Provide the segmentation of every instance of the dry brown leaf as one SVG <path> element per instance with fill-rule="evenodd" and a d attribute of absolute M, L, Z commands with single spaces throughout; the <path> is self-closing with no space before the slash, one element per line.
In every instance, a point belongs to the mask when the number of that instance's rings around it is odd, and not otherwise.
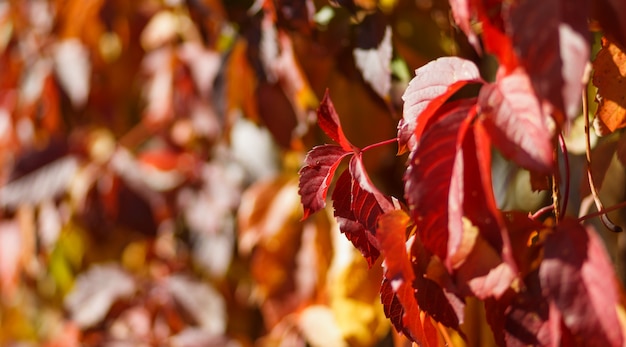
<path fill-rule="evenodd" d="M 593 64 L 595 72 L 593 78 L 593 83 L 598 89 L 597 99 L 600 101 L 596 115 L 611 132 L 626 126 L 626 54 L 616 45 L 604 38 L 602 40 L 602 48 L 599 52 Z"/>

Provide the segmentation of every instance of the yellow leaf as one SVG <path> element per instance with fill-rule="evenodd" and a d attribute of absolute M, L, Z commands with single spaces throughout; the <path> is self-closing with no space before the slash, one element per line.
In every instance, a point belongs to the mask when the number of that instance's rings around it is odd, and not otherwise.
<path fill-rule="evenodd" d="M 331 288 L 331 301 L 330 305 L 344 338 L 350 346 L 373 346 L 388 333 L 390 326 L 384 314 L 379 295 L 379 290 L 382 277 L 382 267 L 378 263 L 369 270 L 367 264 L 362 257 L 356 250 L 352 250 L 351 261 L 329 282 L 333 284 Z"/>

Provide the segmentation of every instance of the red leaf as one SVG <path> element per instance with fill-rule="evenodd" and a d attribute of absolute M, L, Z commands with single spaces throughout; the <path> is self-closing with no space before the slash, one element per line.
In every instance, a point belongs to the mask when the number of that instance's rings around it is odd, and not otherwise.
<path fill-rule="evenodd" d="M 465 135 L 454 165 L 449 197 L 448 250 L 448 257 L 445 262 L 450 273 L 456 268 L 456 279 L 458 287 L 481 299 L 491 296 L 498 298 L 507 290 L 516 276 L 517 266 L 512 254 L 511 243 L 505 224 L 496 205 L 492 190 L 490 149 L 488 137 L 483 131 L 480 123 L 476 123 Z M 461 127 L 459 138 L 462 137 L 465 121 Z M 455 212 L 460 211 L 462 215 Z"/>
<path fill-rule="evenodd" d="M 528 77 L 522 70 L 516 70 L 514 73 L 499 79 L 495 83 L 487 85 L 481 89 L 478 99 L 478 103 L 485 117 L 484 124 L 493 142 L 502 152 L 506 156 L 522 167 L 544 173 L 549 173 L 553 166 L 553 148 L 552 144 L 553 130 L 549 125 L 549 116 L 542 109 Z"/>
<path fill-rule="evenodd" d="M 389 198 L 383 195 L 373 184 L 367 175 L 361 159 L 361 153 L 354 155 L 350 162 L 349 170 L 353 178 L 352 190 L 351 209 L 355 214 L 356 219 L 369 230 L 373 231 L 376 230 L 376 226 L 377 218 L 382 214 L 394 210 L 394 207 Z"/>
<path fill-rule="evenodd" d="M 385 261 L 385 277 L 396 296 L 397 300 L 402 306 L 402 316 L 401 323 L 402 329 L 397 330 L 403 332 L 408 332 L 408 337 L 414 341 L 418 341 L 427 345 L 430 343 L 437 346 L 436 341 L 427 341 L 421 320 L 420 312 L 414 292 L 413 284 L 415 277 L 412 266 L 407 253 L 406 242 L 406 231 L 409 221 L 409 216 L 401 210 L 388 212 L 380 217 L 377 232 L 377 236 Z M 393 312 L 396 317 L 399 313 L 396 305 Z M 383 290 L 385 290 L 383 282 Z M 397 320 L 394 324 L 398 324 Z"/>
<path fill-rule="evenodd" d="M 326 197 L 330 183 L 337 168 L 344 157 L 352 153 L 346 151 L 340 147 L 335 145 L 321 145 L 313 148 L 307 155 L 305 159 L 305 164 L 301 169 L 299 173 L 299 192 L 304 209 L 304 213 L 302 219 L 306 219 L 309 215 L 318 211 L 326 205 Z"/>
<path fill-rule="evenodd" d="M 369 231 L 360 223 L 357 220 L 351 206 L 352 194 L 351 196 L 353 181 L 350 171 L 346 170 L 341 174 L 336 183 L 332 196 L 334 211 L 334 216 L 336 217 L 340 230 L 352 243 L 361 253 L 371 267 L 378 258 L 380 254 L 378 247 L 378 242 L 373 233 Z"/>
<path fill-rule="evenodd" d="M 403 323 L 403 317 L 405 312 L 403 307 L 400 301 L 392 288 L 390 280 L 385 277 L 383 280 L 381 287 L 381 301 L 385 315 L 391 322 L 396 331 L 400 332 L 410 337 L 411 333 Z"/>
<path fill-rule="evenodd" d="M 589 52 L 587 15 L 589 11 L 589 1 L 583 0 L 573 2 L 569 0 L 551 1 L 537 0 L 517 1 L 504 10 L 503 16 L 508 23 L 507 33 L 512 39 L 514 48 L 521 64 L 531 77 L 533 86 L 539 97 L 548 101 L 561 113 L 571 119 L 579 114 L 580 98 L 585 70 L 589 57 Z"/>
<path fill-rule="evenodd" d="M 456 294 L 458 291 L 454 285 L 452 279 L 439 259 L 427 251 L 419 238 L 415 238 L 412 242 L 410 252 L 410 257 L 415 277 L 413 284 L 415 291 L 414 295 L 418 303 L 419 308 L 427 313 L 435 320 L 441 323 L 445 326 L 458 330 L 459 324 L 463 322 L 465 304 Z M 424 328 L 427 335 L 426 326 Z"/>
<path fill-rule="evenodd" d="M 457 206 L 449 206 L 449 200 L 453 168 L 457 155 L 458 134 L 460 125 L 467 116 L 472 106 L 472 100 L 466 100 L 453 103 L 439 111 L 442 115 L 440 120 L 429 127 L 422 137 L 420 146 L 411 153 L 410 160 L 405 176 L 405 197 L 413 217 L 417 224 L 419 235 L 426 249 L 438 256 L 443 260 L 447 258 L 448 240 L 449 212 L 453 213 L 455 218 L 460 220 L 463 211 Z"/>
<path fill-rule="evenodd" d="M 612 264 L 604 248 L 602 241 L 590 227 L 585 228 L 574 219 L 565 219 L 558 226 L 555 232 L 546 237 L 544 249 L 544 259 L 538 272 L 544 296 L 561 312 L 564 325 L 586 346 L 623 346 L 623 338 L 617 313 L 619 302 L 618 286 Z"/>
<path fill-rule="evenodd" d="M 559 332 L 554 332 L 551 325 L 560 324 L 560 317 L 556 317 L 542 295 L 537 270 L 525 279 L 525 290 L 506 297 L 500 300 L 488 299 L 484 302 L 487 315 L 487 320 L 494 334 L 497 344 L 501 346 L 505 345 L 510 347 L 535 346 L 549 346 L 558 345 Z"/>
<path fill-rule="evenodd" d="M 416 70 L 416 75 L 411 81 L 402 98 L 404 102 L 404 108 L 403 117 L 398 126 L 399 152 L 404 152 L 408 149 L 413 151 L 416 145 L 429 122 L 444 102 L 458 90 L 469 83 L 482 83 L 478 69 L 473 62 L 456 57 L 443 57 L 429 63 Z"/>
<path fill-rule="evenodd" d="M 336 142 L 346 151 L 353 151 L 354 147 L 346 137 L 342 129 L 338 115 L 330 98 L 328 90 L 326 90 L 325 94 L 317 111 L 318 119 L 318 123 L 320 127 L 330 138 Z"/>
<path fill-rule="evenodd" d="M 350 163 L 349 170 L 344 172 L 337 181 L 332 197 L 336 217 L 341 231 L 365 257 L 371 267 L 379 255 L 378 242 L 375 236 L 378 216 L 395 209 L 389 198 L 382 194 L 371 182 L 365 171 L 360 154 L 355 154 Z"/>
<path fill-rule="evenodd" d="M 497 205 L 493 190 L 491 156 L 491 141 L 481 122 L 475 122 L 463 145 L 465 158 L 464 176 L 466 189 L 463 208 L 466 214 L 479 229 L 481 234 L 495 249 L 500 249 L 504 261 L 515 268 L 515 262 L 511 253 L 511 243 L 505 222 Z"/>

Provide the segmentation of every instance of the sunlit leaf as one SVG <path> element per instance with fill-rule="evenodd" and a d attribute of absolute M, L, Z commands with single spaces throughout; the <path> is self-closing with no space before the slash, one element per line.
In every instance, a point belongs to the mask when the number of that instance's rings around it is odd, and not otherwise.
<path fill-rule="evenodd" d="M 549 172 L 553 166 L 553 152 L 552 139 L 554 131 L 551 126 L 549 116 L 544 111 L 530 83 L 529 77 L 520 69 L 515 72 L 500 79 L 482 88 L 479 95 L 478 102 L 485 117 L 485 126 L 494 144 L 506 156 L 523 167 L 543 173 Z"/>
<path fill-rule="evenodd" d="M 626 81 L 626 53 L 618 46 L 611 42 L 606 38 L 602 38 L 602 48 L 598 53 L 593 63 L 594 68 L 593 83 L 598 89 L 597 99 L 600 101 L 595 116 L 612 132 L 621 128 L 626 127 L 626 95 L 623 90 L 623 86 Z"/>
<path fill-rule="evenodd" d="M 437 341 L 428 341 L 421 322 L 428 317 L 423 318 L 414 293 L 413 284 L 415 277 L 407 249 L 406 229 L 410 220 L 409 216 L 403 211 L 394 211 L 386 214 L 380 218 L 377 236 L 385 262 L 385 281 L 382 288 L 381 296 L 388 316 L 399 331 L 407 333 L 411 339 L 428 345 L 432 344 L 436 345 Z M 393 294 L 388 291 L 392 290 Z"/>
<path fill-rule="evenodd" d="M 415 71 L 416 75 L 411 81 L 402 98 L 404 102 L 403 117 L 398 126 L 398 133 L 400 152 L 407 150 L 414 150 L 416 145 L 420 142 L 422 134 L 437 111 L 446 100 L 461 88 L 469 83 L 482 83 L 478 69 L 473 62 L 458 57 L 443 57 L 429 63 Z"/>

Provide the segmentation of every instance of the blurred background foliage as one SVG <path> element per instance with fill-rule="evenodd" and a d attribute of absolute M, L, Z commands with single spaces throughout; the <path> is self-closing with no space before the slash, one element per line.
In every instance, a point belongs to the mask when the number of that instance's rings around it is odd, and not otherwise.
<path fill-rule="evenodd" d="M 400 346 L 407 342 L 393 332 L 380 305 L 381 266 L 371 267 L 338 231 L 330 210 L 303 221 L 297 185 L 297 172 L 309 147 L 328 141 L 314 124 L 317 105 L 328 87 L 348 137 L 357 147 L 395 137 L 397 120 L 401 117 L 401 96 L 414 69 L 439 56 L 454 54 L 477 59 L 451 22 L 447 0 L 141 0 L 2 0 L 0 8 L 0 346 Z M 402 197 L 403 160 L 395 157 L 395 147 L 371 150 L 365 158 L 371 178 L 384 192 Z M 481 326 L 474 321 L 468 341 L 481 341 Z"/>

